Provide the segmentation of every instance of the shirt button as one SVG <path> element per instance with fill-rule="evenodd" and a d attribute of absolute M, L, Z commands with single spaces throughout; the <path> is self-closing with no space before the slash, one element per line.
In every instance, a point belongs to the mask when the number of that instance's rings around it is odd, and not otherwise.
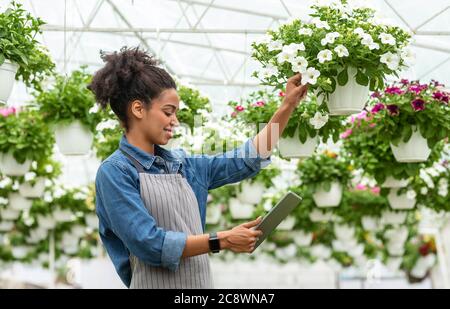
<path fill-rule="evenodd" d="M 162 174 L 164 174 L 166 172 L 162 169 L 161 168 L 159 172 Z"/>

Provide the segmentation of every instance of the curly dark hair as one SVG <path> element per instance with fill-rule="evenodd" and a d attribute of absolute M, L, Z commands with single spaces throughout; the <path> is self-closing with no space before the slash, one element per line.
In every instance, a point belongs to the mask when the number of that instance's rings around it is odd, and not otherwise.
<path fill-rule="evenodd" d="M 128 132 L 129 126 L 127 112 L 129 104 L 135 100 L 140 100 L 149 107 L 151 100 L 157 97 L 166 89 L 176 89 L 176 84 L 172 77 L 163 69 L 157 66 L 158 62 L 153 56 L 142 50 L 138 47 L 132 48 L 122 47 L 119 52 L 108 53 L 101 51 L 101 58 L 105 62 L 105 66 L 94 74 L 91 84 L 88 87 L 95 95 L 97 101 L 101 107 L 106 108 L 109 103 L 111 108 Z"/>

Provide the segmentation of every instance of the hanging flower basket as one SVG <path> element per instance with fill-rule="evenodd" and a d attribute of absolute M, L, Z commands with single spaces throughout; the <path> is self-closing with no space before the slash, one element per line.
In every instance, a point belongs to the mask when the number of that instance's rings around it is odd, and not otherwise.
<path fill-rule="evenodd" d="M 9 196 L 9 202 L 11 209 L 19 211 L 25 211 L 30 209 L 32 205 L 32 200 L 24 197 L 18 193 L 10 193 Z"/>
<path fill-rule="evenodd" d="M 245 181 L 241 183 L 241 189 L 239 193 L 238 192 L 237 197 L 242 203 L 247 204 L 251 204 L 256 205 L 260 203 L 262 199 L 263 195 L 263 194 L 266 189 L 263 183 L 259 182 L 255 182 Z"/>
<path fill-rule="evenodd" d="M 343 193 L 343 189 L 341 184 L 337 182 L 333 182 L 330 188 L 327 192 L 325 189 L 320 189 L 315 191 L 313 195 L 313 197 L 314 201 L 317 206 L 322 208 L 331 207 L 338 207 L 341 202 Z"/>
<path fill-rule="evenodd" d="M 79 121 L 76 121 L 68 125 L 64 124 L 60 124 L 55 127 L 55 137 L 58 148 L 61 153 L 65 155 L 84 155 L 88 154 L 91 148 L 93 141 L 93 135 L 90 130 Z"/>
<path fill-rule="evenodd" d="M 397 179 L 392 176 L 388 176 L 384 182 L 383 181 L 382 187 L 387 188 L 403 188 L 407 186 L 409 181 L 407 180 L 409 179 Z"/>
<path fill-rule="evenodd" d="M 34 184 L 27 182 L 20 184 L 19 188 L 19 192 L 23 197 L 28 198 L 39 198 L 43 196 L 45 189 L 45 183 L 46 179 L 42 177 L 38 177 L 35 182 Z"/>
<path fill-rule="evenodd" d="M 255 211 L 255 206 L 251 204 L 245 204 L 240 201 L 240 200 L 233 198 L 229 200 L 229 208 L 232 218 L 236 220 L 247 219 L 249 219 L 253 217 L 254 209 Z"/>
<path fill-rule="evenodd" d="M 13 221 L 18 219 L 20 215 L 20 211 L 15 209 L 9 208 L 5 208 L 7 209 L 1 209 L 0 211 L 0 215 L 3 220 L 9 220 Z"/>
<path fill-rule="evenodd" d="M 374 231 L 378 230 L 379 226 L 379 222 L 378 218 L 374 217 L 365 216 L 361 218 L 361 223 L 362 225 L 364 230 L 369 231 Z"/>
<path fill-rule="evenodd" d="M 299 231 L 295 231 L 291 233 L 291 235 L 296 245 L 302 247 L 308 247 L 311 245 L 313 238 L 313 233 L 311 232 Z"/>
<path fill-rule="evenodd" d="M 6 60 L 2 65 L 0 65 L 0 105 L 7 102 L 12 91 L 14 84 L 15 80 L 15 76 L 19 67 L 18 65 Z"/>
<path fill-rule="evenodd" d="M 406 142 L 400 141 L 398 145 L 390 144 L 393 154 L 397 162 L 408 163 L 422 162 L 426 162 L 431 153 L 431 149 L 428 147 L 427 140 L 423 137 L 421 133 L 416 127 L 412 129 L 413 132 L 410 139 Z"/>
<path fill-rule="evenodd" d="M 318 144 L 319 140 L 318 136 L 314 137 L 308 137 L 304 144 L 299 140 L 298 133 L 298 129 L 293 137 L 285 137 L 280 139 L 278 147 L 280 154 L 283 158 L 307 158 L 311 156 L 314 152 Z"/>
<path fill-rule="evenodd" d="M 389 193 L 387 197 L 390 205 L 392 209 L 399 210 L 409 210 L 414 208 L 416 203 L 416 193 L 412 190 L 408 191 L 399 195 L 398 193 L 400 189 L 392 188 Z"/>
<path fill-rule="evenodd" d="M 13 156 L 12 154 L 6 153 L 0 153 L 0 170 L 4 175 L 11 176 L 22 176 L 26 174 L 29 170 L 31 165 L 31 160 L 27 160 L 23 163 L 19 163 Z"/>

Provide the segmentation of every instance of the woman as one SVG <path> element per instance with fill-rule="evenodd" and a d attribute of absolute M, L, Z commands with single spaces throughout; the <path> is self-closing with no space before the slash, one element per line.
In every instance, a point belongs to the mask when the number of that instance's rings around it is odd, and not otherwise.
<path fill-rule="evenodd" d="M 285 127 L 291 114 L 307 92 L 307 86 L 300 86 L 300 74 L 288 80 L 285 99 L 267 126 L 254 138 L 246 142 L 243 146 L 225 154 L 214 156 L 189 156 L 183 150 L 169 151 L 159 146 L 167 144 L 172 137 L 174 128 L 178 123 L 176 115 L 179 105 L 175 82 L 166 71 L 156 66 L 156 62 L 151 56 L 137 48 L 132 49 L 122 48 L 120 52 L 101 55 L 106 65 L 96 73 L 89 88 L 94 92 L 98 103 L 104 108 L 109 104 L 125 129 L 119 148 L 101 164 L 96 177 L 96 210 L 99 218 L 101 239 L 122 281 L 130 288 L 213 288 L 207 253 L 223 250 L 244 253 L 251 252 L 261 232 L 254 229 L 260 219 L 240 225 L 230 230 L 210 234 L 204 234 L 208 190 L 255 176 L 263 165 L 268 163 L 271 151 Z"/>

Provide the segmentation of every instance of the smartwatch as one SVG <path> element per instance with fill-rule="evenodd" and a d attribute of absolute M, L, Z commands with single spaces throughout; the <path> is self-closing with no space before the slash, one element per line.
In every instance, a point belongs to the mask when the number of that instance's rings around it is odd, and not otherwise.
<path fill-rule="evenodd" d="M 217 238 L 217 233 L 214 232 L 209 234 L 209 247 L 211 252 L 214 253 L 219 253 L 221 248 L 220 245 L 220 241 L 218 237 Z"/>

